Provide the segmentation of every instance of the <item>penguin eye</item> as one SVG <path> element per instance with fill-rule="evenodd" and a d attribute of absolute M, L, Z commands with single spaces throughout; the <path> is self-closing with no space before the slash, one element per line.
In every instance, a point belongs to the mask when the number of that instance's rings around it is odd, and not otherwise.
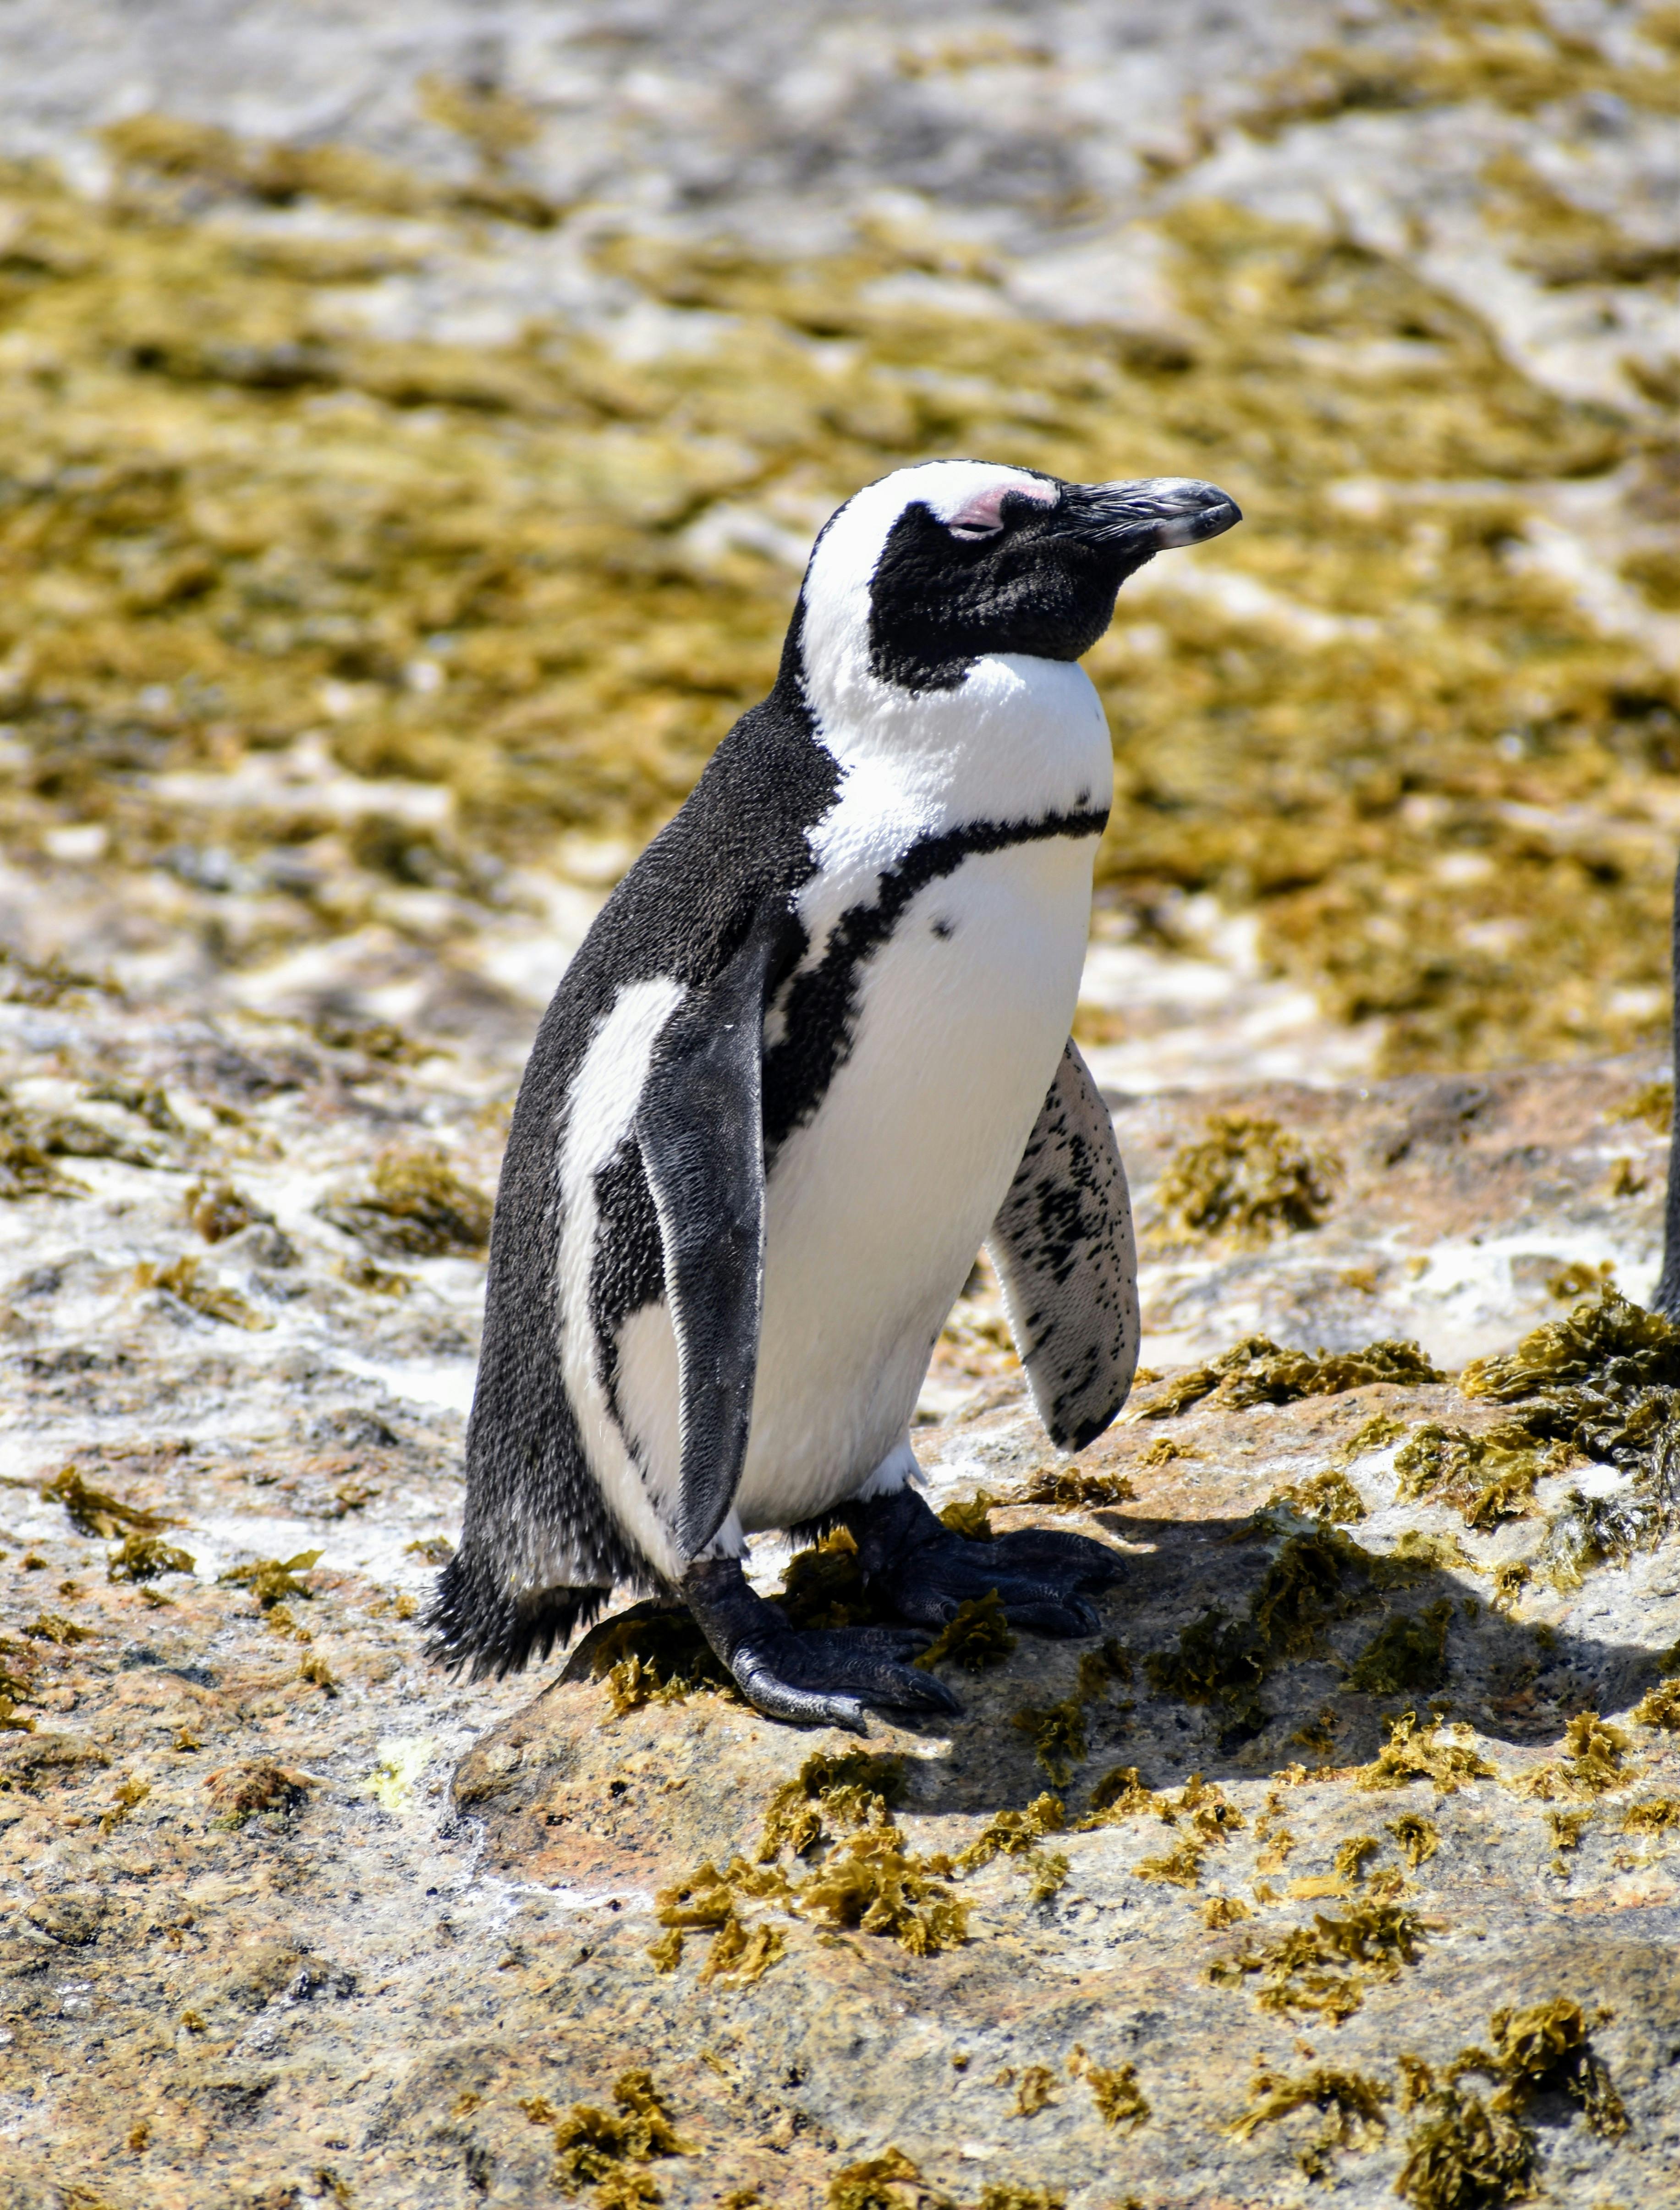
<path fill-rule="evenodd" d="M 1002 508 L 1005 500 L 1012 495 L 1044 504 L 1053 504 L 1056 496 L 1055 489 L 1008 481 L 987 489 L 967 501 L 948 521 L 946 526 L 952 536 L 963 541 L 979 541 L 1000 534 L 1005 526 Z"/>

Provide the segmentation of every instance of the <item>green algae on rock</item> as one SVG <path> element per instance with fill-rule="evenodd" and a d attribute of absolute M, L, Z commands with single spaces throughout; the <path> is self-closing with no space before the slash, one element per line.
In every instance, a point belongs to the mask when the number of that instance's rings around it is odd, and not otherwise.
<path fill-rule="evenodd" d="M 1417 1915 L 1391 1902 L 1358 1903 L 1339 1917 L 1315 1913 L 1310 1925 L 1297 1927 L 1242 1950 L 1210 1967 L 1209 1978 L 1213 1985 L 1239 1989 L 1252 1976 L 1260 1980 L 1257 2000 L 1261 2009 L 1288 2015 L 1297 2012 L 1321 2016 L 1328 2025 L 1342 2023 L 1363 2006 L 1367 1982 L 1391 1980 L 1418 1960 L 1425 1928 Z"/>
<path fill-rule="evenodd" d="M 339 1194 L 323 1200 L 316 1208 L 323 1219 L 366 1244 L 378 1255 L 417 1257 L 480 1253 L 489 1241 L 492 1200 L 456 1174 L 445 1156 L 433 1149 L 388 1150 L 374 1162 L 368 1193 Z"/>
<path fill-rule="evenodd" d="M 1310 1396 L 1339 1394 L 1379 1381 L 1414 1382 L 1444 1379 L 1416 1343 L 1394 1340 L 1378 1342 L 1356 1351 L 1310 1353 L 1282 1348 L 1263 1335 L 1249 1336 L 1209 1362 L 1173 1376 L 1159 1392 L 1139 1407 L 1139 1416 L 1153 1420 L 1177 1416 L 1217 1391 L 1222 1403 L 1237 1406 L 1262 1403 L 1284 1404 Z"/>
<path fill-rule="evenodd" d="M 439 184 L 347 148 L 239 141 L 205 124 L 150 114 L 115 126 L 115 187 L 103 202 L 78 198 L 42 166 L 8 167 L 0 472 L 13 486 L 0 516 L 0 660 L 26 764 L 5 770 L 4 825 L 21 851 L 65 824 L 103 824 L 113 866 L 190 868 L 202 822 L 160 781 L 281 751 L 325 720 L 341 764 L 448 791 L 454 818 L 422 836 L 358 848 L 303 806 L 295 836 L 343 847 L 345 866 L 280 891 L 253 937 L 219 955 L 242 964 L 345 927 L 411 865 L 471 886 L 485 859 L 543 853 L 558 828 L 639 838 L 669 813 L 728 722 L 770 683 L 801 540 L 855 484 L 934 452 L 987 450 L 1074 477 L 1211 473 L 1234 482 L 1252 523 L 1219 568 L 1245 595 L 1170 583 L 1137 590 L 1091 662 L 1116 733 L 1118 800 L 1100 863 L 1108 896 L 1142 918 L 1193 892 L 1259 916 L 1260 953 L 1347 1018 L 1381 1018 L 1390 1066 L 1482 1062 L 1621 1047 L 1656 1033 L 1663 866 L 1638 807 L 1674 752 L 1676 678 L 1636 641 L 1602 635 L 1567 583 L 1524 558 L 1539 486 L 1633 466 L 1659 480 L 1673 442 L 1662 398 L 1655 429 L 1542 389 L 1463 301 L 1374 245 L 1181 195 L 1151 219 L 1184 337 L 922 306 L 895 279 L 934 276 L 965 250 L 862 221 L 848 245 L 785 258 L 723 238 L 593 227 L 577 245 L 593 279 L 728 341 L 627 351 L 553 313 L 498 345 L 381 335 L 380 289 L 565 214 L 513 174 L 486 118 L 499 99 L 468 89 L 438 98 L 480 154 L 475 174 Z M 1556 231 L 1559 196 L 1511 170 L 1486 187 L 1552 271 L 1631 266 L 1639 241 Z M 217 846 L 234 867 L 268 865 L 273 823 L 233 808 Z M 1568 68 L 1623 82 L 1625 63 L 1571 53 Z M 709 538 L 701 522 L 746 506 L 755 527 Z M 1597 824 L 1584 838 L 1551 825 L 1585 806 Z"/>
<path fill-rule="evenodd" d="M 1224 1113 L 1210 1115 L 1204 1140 L 1180 1147 L 1155 1187 L 1155 1201 L 1181 1234 L 1209 1236 L 1228 1235 L 1254 1242 L 1317 1227 L 1332 1205 L 1332 1183 L 1341 1170 L 1339 1162 L 1328 1154 L 1310 1150 L 1274 1121 L 1261 1117 Z"/>
<path fill-rule="evenodd" d="M 1498 1778 L 1496 1768 L 1469 1743 L 1442 1736 L 1441 1719 L 1436 1715 L 1420 1724 L 1415 1712 L 1409 1711 L 1385 1723 L 1387 1738 L 1373 1760 L 1355 1772 L 1356 1784 L 1364 1789 L 1384 1790 L 1405 1786 L 1417 1778 L 1432 1779 L 1439 1795 L 1452 1796 L 1463 1784 L 1480 1778 Z"/>
<path fill-rule="evenodd" d="M 1308 2178 L 1326 2177 L 1333 2153 L 1364 2147 L 1386 2131 L 1384 2105 L 1392 2099 L 1392 2092 L 1382 2084 L 1355 2071 L 1320 2065 L 1306 2074 L 1290 2077 L 1259 2070 L 1250 2086 L 1248 2104 L 1227 2128 L 1238 2140 L 1248 2140 L 1261 2125 L 1274 2124 L 1303 2109 L 1315 2110 L 1323 2122 L 1316 2138 L 1297 2153 L 1297 2165 Z"/>

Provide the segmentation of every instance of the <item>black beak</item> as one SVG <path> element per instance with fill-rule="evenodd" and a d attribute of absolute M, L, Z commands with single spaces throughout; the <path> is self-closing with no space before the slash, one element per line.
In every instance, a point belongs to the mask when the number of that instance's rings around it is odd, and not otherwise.
<path fill-rule="evenodd" d="M 1059 511 L 1079 537 L 1139 563 L 1158 551 L 1200 543 L 1228 530 L 1243 518 L 1234 499 L 1216 486 L 1198 480 L 1165 478 L 1066 486 Z"/>

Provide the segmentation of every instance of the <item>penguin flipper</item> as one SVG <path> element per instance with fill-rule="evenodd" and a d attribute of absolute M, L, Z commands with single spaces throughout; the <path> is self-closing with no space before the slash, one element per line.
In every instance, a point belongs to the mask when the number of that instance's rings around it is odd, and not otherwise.
<path fill-rule="evenodd" d="M 1071 1039 L 987 1243 L 1002 1283 L 1010 1325 L 1039 1412 L 1054 1442 L 1069 1452 L 1084 1448 L 1107 1427 L 1126 1401 L 1137 1362 L 1140 1330 L 1129 1193 L 1109 1114 L 1080 1054 Z"/>
<path fill-rule="evenodd" d="M 667 1297 L 677 1344 L 680 1387 L 680 1464 L 677 1534 L 685 1555 L 692 1558 L 710 1541 L 731 1507 L 745 1460 L 756 1373 L 762 1302 L 764 1192 L 761 1072 L 764 984 L 778 930 L 768 914 L 714 984 L 690 993 L 660 1039 L 636 1114 L 636 1132 L 661 1230 Z"/>

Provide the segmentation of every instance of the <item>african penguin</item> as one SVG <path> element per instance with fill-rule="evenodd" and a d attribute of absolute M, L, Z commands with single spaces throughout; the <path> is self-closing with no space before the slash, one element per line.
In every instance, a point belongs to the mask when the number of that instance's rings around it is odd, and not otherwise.
<path fill-rule="evenodd" d="M 772 691 L 724 739 L 686 804 L 619 885 L 565 973 L 538 1032 L 513 1115 L 493 1221 L 483 1342 L 468 1437 L 465 1527 L 429 1615 L 436 1654 L 503 1674 L 595 1616 L 614 1585 L 680 1598 L 759 1710 L 862 1730 L 866 1705 L 954 1707 L 942 1683 L 903 1662 L 964 1598 L 997 1589 L 1012 1621 L 1051 1634 L 1090 1632 L 1096 1617 L 1081 1592 L 1115 1578 L 1113 1552 L 1078 1535 L 1027 1531 L 976 1545 L 949 1533 L 916 1494 L 908 1427 L 934 1342 L 983 1240 L 991 1248 L 1036 1402 L 1055 1442 L 1078 1450 L 1104 1428 L 1127 1397 L 1139 1336 L 1129 1200 L 1109 1116 L 1069 1035 L 1087 939 L 1093 860 L 1112 798 L 1111 746 L 1099 699 L 1077 661 L 1108 627 L 1120 583 L 1159 550 L 1210 539 L 1241 519 L 1226 494 L 1187 479 L 1085 485 L 972 460 L 905 468 L 860 491 L 829 520 L 813 550 Z M 840 1519 L 852 1529 L 871 1591 L 906 1627 L 800 1634 L 746 1584 L 740 1563 L 747 1535 Z"/>

